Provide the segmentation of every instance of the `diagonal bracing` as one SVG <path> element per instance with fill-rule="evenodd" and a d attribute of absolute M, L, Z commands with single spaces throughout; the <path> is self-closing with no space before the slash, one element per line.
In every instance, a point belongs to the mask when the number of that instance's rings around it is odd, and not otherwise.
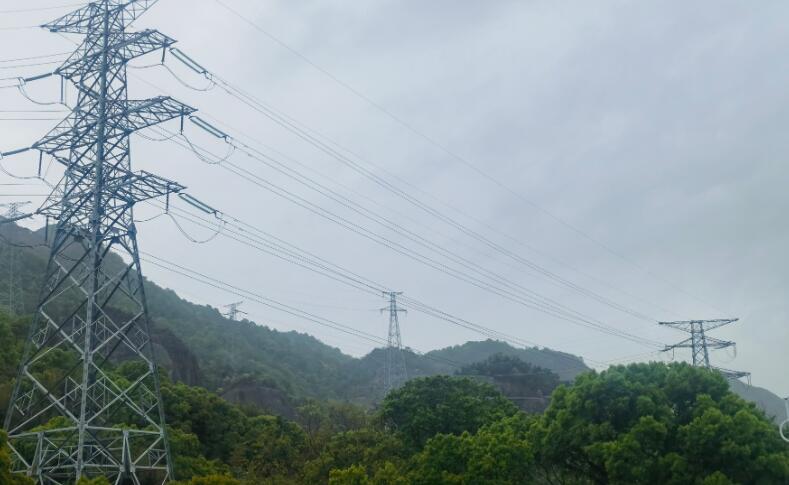
<path fill-rule="evenodd" d="M 28 475 L 41 485 L 74 483 L 81 478 L 107 477 L 111 483 L 164 483 L 172 477 L 172 460 L 169 450 L 157 367 L 154 359 L 133 214 L 135 203 L 183 191 L 182 185 L 147 172 L 132 172 L 129 137 L 135 131 L 192 114 L 195 110 L 167 96 L 143 100 L 128 100 L 127 63 L 134 58 L 170 47 L 176 41 L 156 31 L 127 32 L 129 25 L 154 4 L 155 0 L 97 0 L 43 27 L 52 32 L 84 35 L 82 43 L 55 73 L 75 85 L 79 100 L 67 118 L 31 147 L 65 165 L 65 174 L 39 212 L 57 221 L 44 282 L 5 423 L 13 456 L 13 472 Z"/>

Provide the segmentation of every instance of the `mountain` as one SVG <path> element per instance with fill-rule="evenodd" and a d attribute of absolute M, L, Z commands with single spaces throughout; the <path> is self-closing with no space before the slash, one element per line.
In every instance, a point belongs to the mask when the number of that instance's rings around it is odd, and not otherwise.
<path fill-rule="evenodd" d="M 376 349 L 360 359 L 351 357 L 307 334 L 295 332 L 283 332 L 249 321 L 231 321 L 224 317 L 217 308 L 193 303 L 179 297 L 176 292 L 145 280 L 157 357 L 173 380 L 215 391 L 231 402 L 257 406 L 280 415 L 291 416 L 297 404 L 307 398 L 345 401 L 367 406 L 373 405 L 382 398 L 385 349 Z M 484 361 L 495 355 L 514 357 L 534 366 L 552 371 L 563 381 L 571 381 L 577 374 L 589 370 L 580 357 L 544 348 L 516 348 L 501 341 L 485 340 L 435 350 L 422 355 L 406 350 L 406 361 L 410 378 L 456 373 L 459 368 Z M 7 278 L 0 278 L 0 305 L 14 306 L 17 314 L 31 313 L 36 303 L 42 274 L 45 270 L 48 256 L 44 230 L 32 231 L 13 224 L 1 224 L 0 229 L 0 267 Z M 782 420 L 785 415 L 783 400 L 769 391 L 734 381 L 731 390 L 754 403 L 772 417 Z M 123 263 L 119 257 L 113 255 L 107 259 L 107 265 L 120 268 Z M 9 293 L 9 282 L 13 279 L 15 291 Z"/>
<path fill-rule="evenodd" d="M 172 379 L 190 385 L 197 385 L 215 391 L 232 402 L 257 406 L 289 417 L 298 403 L 307 398 L 346 401 L 368 406 L 381 400 L 385 350 L 377 349 L 360 359 L 351 357 L 307 334 L 274 330 L 247 320 L 235 322 L 224 317 L 217 308 L 193 303 L 179 297 L 176 292 L 146 280 L 145 284 L 157 357 Z M 453 374 L 461 367 L 483 361 L 496 354 L 516 357 L 530 364 L 554 371 L 565 381 L 588 369 L 580 358 L 551 350 L 534 348 L 519 349 L 502 342 L 488 340 L 437 350 L 422 355 L 406 350 L 406 361 L 410 377 Z M 13 278 L 0 278 L 0 305 L 4 304 L 9 291 L 9 281 L 13 280 L 17 290 L 14 305 L 17 314 L 32 313 L 48 258 L 45 236 L 55 231 L 31 231 L 13 224 L 1 224 L 0 229 L 0 267 L 15 258 Z M 109 272 L 124 265 L 119 256 L 111 255 L 105 260 Z"/>
<path fill-rule="evenodd" d="M 785 400 L 766 389 L 745 384 L 738 380 L 730 381 L 730 389 L 737 394 L 746 400 L 752 402 L 778 425 L 788 417 L 786 407 Z"/>

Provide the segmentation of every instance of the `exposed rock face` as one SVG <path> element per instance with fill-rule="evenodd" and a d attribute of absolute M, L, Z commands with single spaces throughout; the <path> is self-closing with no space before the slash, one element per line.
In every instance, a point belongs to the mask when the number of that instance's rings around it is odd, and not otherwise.
<path fill-rule="evenodd" d="M 219 394 L 228 401 L 235 404 L 252 406 L 263 409 L 272 414 L 281 416 L 292 419 L 296 417 L 295 403 L 290 399 L 286 393 L 281 390 L 268 386 L 253 379 L 244 379 L 233 384 Z"/>
<path fill-rule="evenodd" d="M 154 343 L 155 354 L 159 365 L 168 370 L 170 378 L 174 381 L 181 382 L 190 386 L 195 386 L 200 384 L 200 370 L 198 360 L 185 343 L 169 330 L 164 328 L 160 328 L 154 325 L 152 338 Z"/>
<path fill-rule="evenodd" d="M 737 380 L 733 380 L 729 382 L 731 390 L 746 400 L 752 402 L 777 424 L 780 424 L 783 420 L 787 419 L 784 399 L 765 389 L 758 387 L 745 384 Z"/>

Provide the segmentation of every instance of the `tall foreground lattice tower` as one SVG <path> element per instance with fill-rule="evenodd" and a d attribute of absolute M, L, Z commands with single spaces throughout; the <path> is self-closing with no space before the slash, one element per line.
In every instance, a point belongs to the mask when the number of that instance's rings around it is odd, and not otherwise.
<path fill-rule="evenodd" d="M 388 336 L 386 354 L 386 365 L 384 379 L 384 390 L 385 394 L 401 386 L 407 379 L 407 371 L 399 323 L 399 313 L 407 311 L 398 307 L 397 300 L 397 296 L 403 294 L 400 292 L 388 292 L 384 294 L 389 300 L 389 306 L 381 309 L 381 313 L 389 311 L 389 321 Z"/>
<path fill-rule="evenodd" d="M 39 485 L 70 484 L 82 477 L 108 477 L 112 483 L 164 483 L 173 475 L 156 364 L 154 360 L 133 215 L 134 204 L 185 189 L 176 183 L 146 172 L 132 172 L 130 156 L 130 135 L 137 130 L 191 114 L 194 110 L 167 97 L 131 101 L 127 95 L 127 62 L 145 54 L 166 49 L 176 41 L 156 31 L 127 32 L 129 25 L 153 5 L 157 0 L 97 0 L 43 27 L 53 32 L 85 36 L 77 50 L 53 73 L 74 84 L 79 97 L 70 115 L 32 148 L 64 165 L 66 173 L 39 212 L 57 221 L 41 294 L 5 422 L 12 451 L 14 472 L 31 476 Z"/>

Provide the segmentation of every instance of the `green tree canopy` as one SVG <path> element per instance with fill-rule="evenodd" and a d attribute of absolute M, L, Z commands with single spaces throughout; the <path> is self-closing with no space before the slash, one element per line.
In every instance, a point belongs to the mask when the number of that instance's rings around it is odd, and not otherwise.
<path fill-rule="evenodd" d="M 385 468 L 395 466 L 399 468 L 404 466 L 410 455 L 403 443 L 394 435 L 378 429 L 364 429 L 356 431 L 345 432 L 334 436 L 324 448 L 320 455 L 306 464 L 304 470 L 304 482 L 312 484 L 325 484 L 329 478 L 331 471 L 355 468 L 346 473 L 342 477 L 356 476 L 360 467 L 366 474 L 375 475 Z"/>
<path fill-rule="evenodd" d="M 411 447 L 419 449 L 431 438 L 437 434 L 454 434 L 459 435 L 466 431 L 473 433 L 482 426 L 494 422 L 503 417 L 512 415 L 518 412 L 516 407 L 492 386 L 464 378 L 456 378 L 445 376 L 438 376 L 411 380 L 401 388 L 390 393 L 383 401 L 380 413 L 383 424 L 401 435 L 404 442 Z"/>
<path fill-rule="evenodd" d="M 538 367 L 526 362 L 515 356 L 500 353 L 493 355 L 486 360 L 468 365 L 459 370 L 456 374 L 485 380 L 491 383 L 505 395 L 511 398 L 515 398 L 519 407 L 526 412 L 541 412 L 546 408 L 549 401 L 549 396 L 560 383 L 559 376 L 552 371 Z"/>
<path fill-rule="evenodd" d="M 438 435 L 427 442 L 424 448 L 413 460 L 414 464 L 409 474 L 410 483 L 417 485 L 467 484 L 518 485 L 530 482 L 533 474 L 533 450 L 527 439 L 531 419 L 520 413 L 481 428 L 476 434 L 466 432 L 461 435 Z"/>
<path fill-rule="evenodd" d="M 12 462 L 10 452 L 7 443 L 7 436 L 5 432 L 0 429 L 0 485 L 33 485 L 34 482 L 26 477 L 11 474 L 11 468 Z"/>
<path fill-rule="evenodd" d="M 646 484 L 762 483 L 766 484 L 781 483 L 789 476 L 789 447 L 780 441 L 774 425 L 756 408 L 729 392 L 727 382 L 718 373 L 681 364 L 668 365 L 653 363 L 613 367 L 601 373 L 591 373 L 580 376 L 574 385 L 557 389 L 545 414 L 538 419 L 530 434 L 538 462 L 546 476 L 583 477 L 594 483 Z"/>

